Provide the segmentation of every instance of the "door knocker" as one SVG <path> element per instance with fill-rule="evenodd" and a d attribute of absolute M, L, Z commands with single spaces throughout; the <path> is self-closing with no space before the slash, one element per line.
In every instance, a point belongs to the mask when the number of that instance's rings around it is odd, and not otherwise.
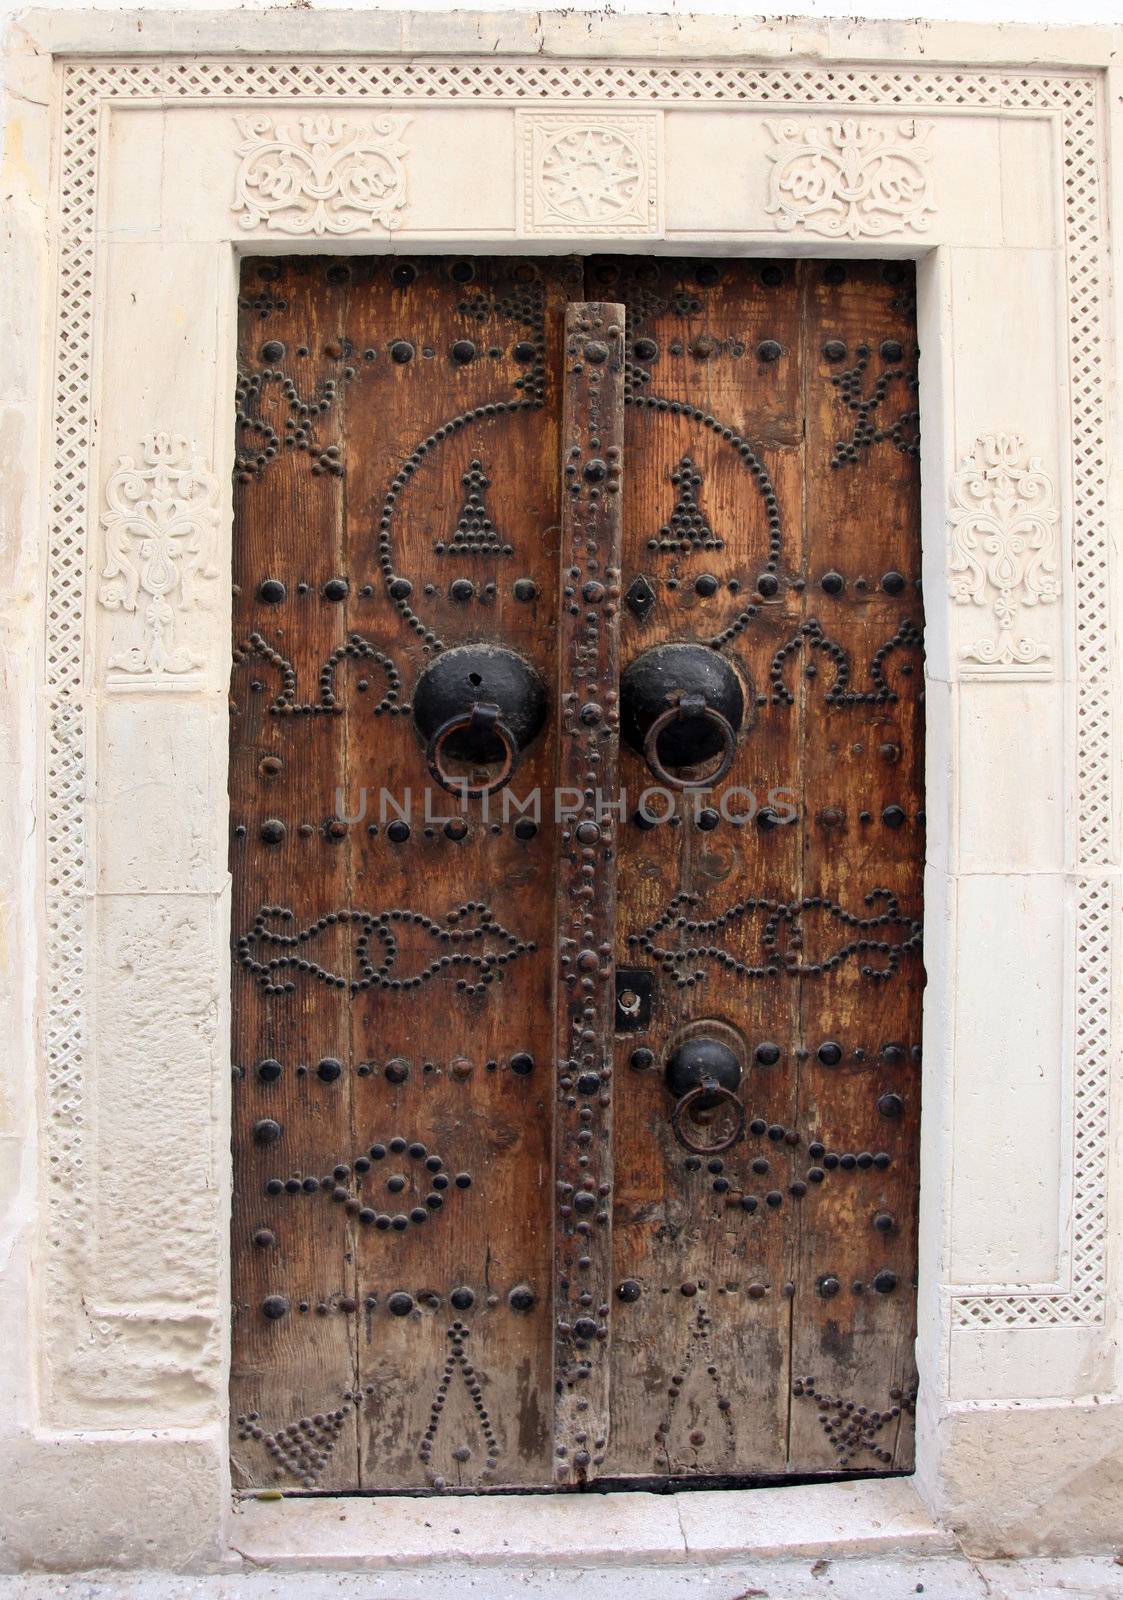
<path fill-rule="evenodd" d="M 493 794 L 510 781 L 527 746 L 534 740 L 545 722 L 547 706 L 545 685 L 536 670 L 515 652 L 491 645 L 469 645 L 447 650 L 420 676 L 412 698 L 415 723 L 426 742 L 426 761 L 432 777 L 447 791 L 467 798 Z M 470 768 L 495 767 L 499 770 L 481 779 L 477 772 L 460 776 L 449 768 L 450 761 L 470 764 Z"/>
<path fill-rule="evenodd" d="M 650 649 L 631 662 L 621 677 L 622 737 L 643 756 L 656 780 L 669 788 L 681 790 L 719 782 L 731 769 L 745 712 L 745 696 L 739 676 L 727 660 L 705 645 L 671 644 Z M 682 777 L 677 769 L 695 768 L 716 758 L 718 764 L 700 776 Z"/>
<path fill-rule="evenodd" d="M 737 1092 L 742 1078 L 742 1066 L 733 1050 L 719 1040 L 704 1036 L 693 1036 L 677 1046 L 668 1057 L 665 1068 L 665 1080 L 668 1091 L 676 1098 L 670 1119 L 675 1139 L 689 1152 L 699 1155 L 718 1154 L 731 1148 L 743 1137 L 746 1118 L 745 1108 Z M 711 1109 L 723 1104 L 732 1107 L 734 1121 L 732 1131 L 710 1145 L 696 1142 L 684 1129 L 684 1120 L 695 1112 Z"/>

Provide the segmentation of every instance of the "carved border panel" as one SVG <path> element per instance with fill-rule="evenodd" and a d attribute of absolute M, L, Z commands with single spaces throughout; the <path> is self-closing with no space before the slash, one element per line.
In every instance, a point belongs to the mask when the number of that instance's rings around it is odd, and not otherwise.
<path fill-rule="evenodd" d="M 63 66 L 60 158 L 58 329 L 54 387 L 47 660 L 46 1170 L 44 1294 L 52 1309 L 41 1325 L 72 1393 L 82 1393 L 85 1354 L 113 1335 L 109 1324 L 77 1320 L 78 1290 L 94 1248 L 89 1194 L 90 1088 L 87 1074 L 90 936 L 87 740 L 84 655 L 88 529 L 97 490 L 89 478 L 93 429 L 93 348 L 97 313 L 99 140 L 105 106 L 134 103 L 213 106 L 229 119 L 233 107 L 294 103 L 323 111 L 493 102 L 589 119 L 589 104 L 627 103 L 629 118 L 654 120 L 659 106 L 763 107 L 808 121 L 840 112 L 912 119 L 931 111 L 1035 111 L 1056 116 L 1062 135 L 1064 216 L 1067 262 L 1078 731 L 1078 864 L 1086 879 L 1077 910 L 1075 973 L 1074 1210 L 1070 1283 L 1030 1293 L 1004 1286 L 953 1295 L 955 1321 L 962 1326 L 1028 1327 L 1093 1324 L 1103 1321 L 1111 914 L 1109 885 L 1096 875 L 1113 863 L 1105 379 L 1107 352 L 1099 84 L 1094 74 L 756 67 L 536 61 L 270 61 L 176 59 L 130 63 L 94 62 Z M 926 210 L 919 211 L 902 237 L 909 238 Z M 565 222 L 578 237 L 595 229 Z"/>

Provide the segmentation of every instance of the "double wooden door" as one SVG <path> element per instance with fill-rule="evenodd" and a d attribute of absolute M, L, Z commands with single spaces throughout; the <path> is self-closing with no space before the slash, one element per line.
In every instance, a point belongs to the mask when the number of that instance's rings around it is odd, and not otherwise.
<path fill-rule="evenodd" d="M 236 1484 L 302 1490 L 456 1490 L 890 1471 L 911 1467 L 920 1051 L 923 717 L 914 287 L 910 264 L 749 261 L 305 258 L 246 262 L 240 300 L 231 761 L 234 1058 L 233 1439 Z"/>

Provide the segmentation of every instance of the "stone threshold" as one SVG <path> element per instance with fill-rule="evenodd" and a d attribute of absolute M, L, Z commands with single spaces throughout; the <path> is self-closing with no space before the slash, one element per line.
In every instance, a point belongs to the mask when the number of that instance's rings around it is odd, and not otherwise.
<path fill-rule="evenodd" d="M 958 1550 L 953 1536 L 930 1520 L 910 1477 L 772 1488 L 686 1492 L 437 1497 L 340 1497 L 239 1500 L 229 1526 L 229 1565 L 291 1570 L 366 1570 L 470 1561 L 474 1564 L 567 1567 L 706 1561 L 712 1563 L 796 1557 L 829 1559 L 850 1556 L 942 1555 Z"/>

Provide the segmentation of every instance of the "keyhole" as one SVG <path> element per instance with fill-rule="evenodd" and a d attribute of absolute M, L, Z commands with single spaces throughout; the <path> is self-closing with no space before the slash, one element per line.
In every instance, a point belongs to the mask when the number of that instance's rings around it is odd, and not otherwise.
<path fill-rule="evenodd" d="M 480 674 L 476 672 L 473 672 L 468 675 L 468 683 L 474 687 L 479 686 L 482 682 L 482 678 Z"/>

